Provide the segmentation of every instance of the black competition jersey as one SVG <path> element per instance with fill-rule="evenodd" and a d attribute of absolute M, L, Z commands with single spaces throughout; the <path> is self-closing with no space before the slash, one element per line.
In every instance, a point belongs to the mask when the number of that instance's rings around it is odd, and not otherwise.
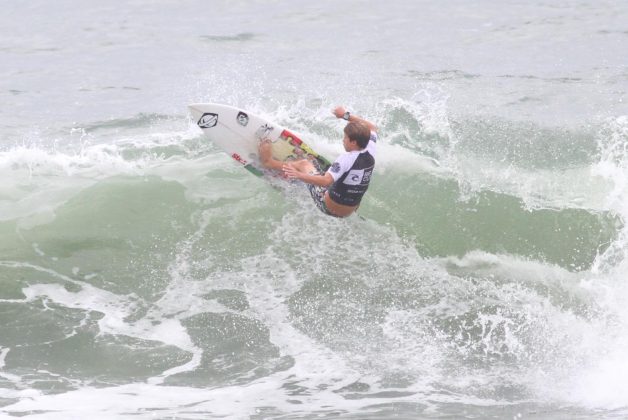
<path fill-rule="evenodd" d="M 334 182 L 328 190 L 331 199 L 338 204 L 350 206 L 358 206 L 361 200 L 368 187 L 374 167 L 375 161 L 374 157 L 376 148 L 377 134 L 371 131 L 371 136 L 368 144 L 366 148 L 360 151 L 347 152 L 339 156 L 326 172 L 332 175 Z"/>

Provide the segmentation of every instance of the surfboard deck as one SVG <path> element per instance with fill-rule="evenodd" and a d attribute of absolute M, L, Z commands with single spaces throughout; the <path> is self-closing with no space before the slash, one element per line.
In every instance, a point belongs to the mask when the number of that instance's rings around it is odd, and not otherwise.
<path fill-rule="evenodd" d="M 272 154 L 275 159 L 282 161 L 287 161 L 305 158 L 317 161 L 321 170 L 326 171 L 331 164 L 329 160 L 316 152 L 299 137 L 291 131 L 259 116 L 242 109 L 226 105 L 211 103 L 197 103 L 188 106 L 194 120 L 202 130 L 206 138 L 223 150 L 237 162 L 250 172 L 257 176 L 273 174 L 262 166 L 259 158 L 258 147 L 261 140 L 266 139 L 271 141 Z"/>

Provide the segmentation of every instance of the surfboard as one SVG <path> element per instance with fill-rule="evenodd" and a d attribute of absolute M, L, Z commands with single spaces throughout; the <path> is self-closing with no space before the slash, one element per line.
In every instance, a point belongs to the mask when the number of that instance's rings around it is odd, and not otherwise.
<path fill-rule="evenodd" d="M 321 170 L 326 171 L 331 165 L 330 161 L 316 152 L 297 135 L 286 128 L 245 110 L 227 105 L 211 103 L 197 103 L 188 106 L 194 121 L 202 130 L 206 138 L 227 153 L 234 160 L 256 176 L 272 173 L 262 166 L 259 159 L 258 148 L 259 142 L 264 139 L 270 140 L 272 148 L 272 154 L 275 159 L 282 161 L 287 161 L 305 158 L 317 161 Z"/>

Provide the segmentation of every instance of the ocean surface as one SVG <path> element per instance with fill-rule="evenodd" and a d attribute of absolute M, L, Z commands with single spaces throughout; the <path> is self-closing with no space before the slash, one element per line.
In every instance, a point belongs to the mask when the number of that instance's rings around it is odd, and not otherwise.
<path fill-rule="evenodd" d="M 2 0 L 0 16 L 0 418 L 59 419 L 628 419 L 628 1 L 616 0 L 287 1 L 154 1 Z M 253 176 L 208 141 L 186 112 L 188 103 L 219 102 L 247 109 L 289 128 L 332 160 L 342 151 L 342 124 L 330 111 L 340 104 L 380 126 L 376 172 L 357 216 L 339 220 L 320 214 L 301 185 L 276 186 Z"/>

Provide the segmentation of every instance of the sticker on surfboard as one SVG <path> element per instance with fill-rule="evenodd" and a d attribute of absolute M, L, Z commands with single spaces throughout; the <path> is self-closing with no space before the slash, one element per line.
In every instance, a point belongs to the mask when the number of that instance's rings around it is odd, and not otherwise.
<path fill-rule="evenodd" d="M 248 125 L 249 119 L 248 114 L 247 114 L 241 110 L 236 117 L 237 122 L 242 126 L 245 127 Z"/>
<path fill-rule="evenodd" d="M 210 128 L 215 127 L 218 121 L 218 114 L 214 113 L 204 113 L 198 121 L 197 125 L 201 128 Z"/>
<path fill-rule="evenodd" d="M 258 139 L 262 140 L 263 139 L 267 139 L 270 135 L 274 129 L 275 128 L 271 125 L 267 123 L 266 123 L 259 127 L 260 128 L 256 131 L 255 135 Z"/>

